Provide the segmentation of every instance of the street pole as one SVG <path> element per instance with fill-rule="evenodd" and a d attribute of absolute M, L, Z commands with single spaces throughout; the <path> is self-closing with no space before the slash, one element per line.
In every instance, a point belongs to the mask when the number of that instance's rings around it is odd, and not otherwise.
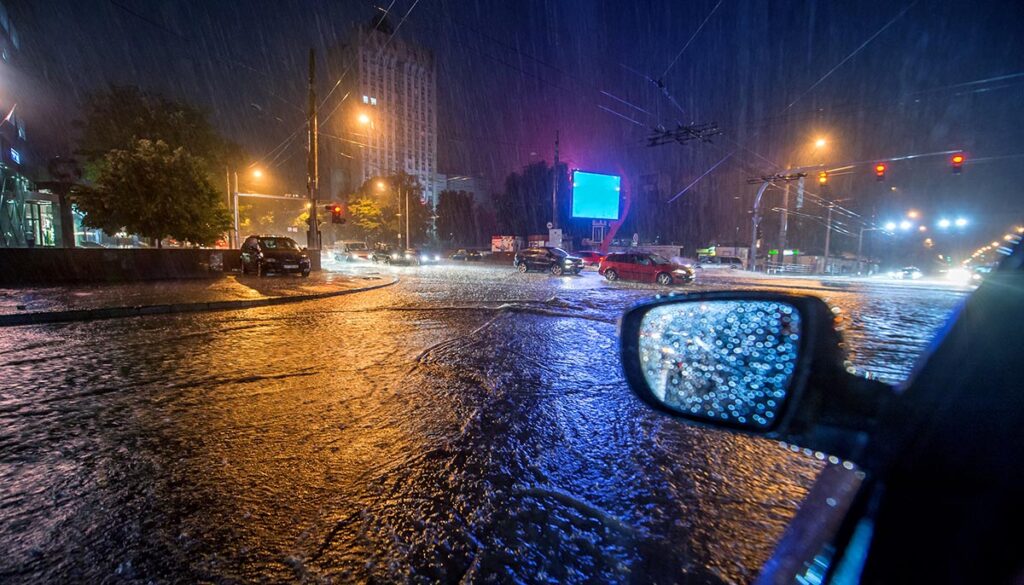
<path fill-rule="evenodd" d="M 830 202 L 828 208 L 826 227 L 826 234 L 824 256 L 823 272 L 829 274 L 831 273 L 829 269 L 830 239 L 831 234 L 832 212 L 834 204 Z"/>
<path fill-rule="evenodd" d="M 554 154 L 553 178 L 552 199 L 552 218 L 551 222 L 554 230 L 558 228 L 557 199 L 558 174 L 559 158 L 559 131 L 556 129 L 556 136 Z"/>
<path fill-rule="evenodd" d="M 227 199 L 226 203 L 229 213 L 234 214 L 232 203 L 233 199 L 232 196 L 230 168 L 226 166 L 225 170 L 226 178 L 226 191 Z M 227 233 L 228 243 L 228 248 L 231 249 L 236 248 L 234 231 L 230 228 Z"/>
<path fill-rule="evenodd" d="M 754 201 L 752 217 L 752 225 L 751 244 L 748 257 L 748 270 L 752 271 L 756 271 L 756 252 L 758 237 L 757 238 L 758 229 L 761 218 L 760 204 L 765 191 L 772 182 L 766 179 L 762 184 L 757 193 Z"/>
<path fill-rule="evenodd" d="M 312 250 L 319 250 L 320 245 L 319 238 L 319 227 L 317 217 L 318 202 L 317 198 L 318 184 L 318 137 L 317 102 L 315 88 L 315 50 L 311 48 L 309 55 L 308 90 L 309 98 L 309 107 L 307 123 L 308 136 L 307 147 L 307 188 L 310 207 L 309 214 L 309 227 L 307 237 L 307 249 Z"/>
<path fill-rule="evenodd" d="M 235 244 L 234 248 L 240 248 L 241 246 L 239 228 L 239 195 L 238 176 L 237 171 L 234 174 L 233 205 L 233 229 Z"/>
<path fill-rule="evenodd" d="M 787 246 L 788 218 L 788 210 L 790 190 L 790 182 L 786 181 L 784 187 L 782 207 L 782 211 L 780 219 L 779 246 L 779 263 L 785 264 L 785 250 Z"/>
<path fill-rule="evenodd" d="M 859 276 L 863 273 L 863 260 L 862 251 L 864 232 L 866 231 L 866 227 L 862 226 L 859 231 L 858 243 L 857 258 L 857 270 Z"/>
<path fill-rule="evenodd" d="M 411 248 L 410 229 L 409 202 L 409 192 L 407 188 L 405 191 L 405 205 L 406 209 L 405 213 L 406 225 L 406 248 Z"/>

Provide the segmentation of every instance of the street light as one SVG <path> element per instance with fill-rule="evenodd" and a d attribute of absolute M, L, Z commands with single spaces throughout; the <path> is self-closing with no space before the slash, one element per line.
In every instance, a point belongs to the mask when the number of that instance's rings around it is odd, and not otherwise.
<path fill-rule="evenodd" d="M 815 147 L 819 149 L 823 148 L 827 145 L 827 141 L 824 137 L 820 137 L 816 139 L 815 143 Z"/>
<path fill-rule="evenodd" d="M 899 226 L 901 230 L 908 231 L 913 227 L 913 223 L 908 220 L 904 220 L 900 222 Z"/>
<path fill-rule="evenodd" d="M 907 214 L 907 217 L 911 219 L 917 219 L 919 216 L 919 212 L 915 210 L 909 210 Z"/>
<path fill-rule="evenodd" d="M 947 219 L 943 218 L 938 221 L 938 227 L 942 229 L 946 229 L 950 227 L 951 225 L 951 221 Z"/>
<path fill-rule="evenodd" d="M 967 219 L 960 217 L 955 220 L 955 223 L 956 227 L 965 227 L 968 223 Z"/>
<path fill-rule="evenodd" d="M 261 179 L 263 177 L 263 173 L 261 169 L 257 168 L 253 169 L 252 174 L 253 178 L 257 179 Z"/>
<path fill-rule="evenodd" d="M 887 222 L 884 227 L 885 227 L 885 230 L 891 232 L 895 230 L 897 226 L 896 223 L 892 222 Z"/>
<path fill-rule="evenodd" d="M 368 125 L 371 123 L 371 119 L 369 115 L 364 112 L 362 112 L 357 115 L 357 120 L 360 125 Z"/>

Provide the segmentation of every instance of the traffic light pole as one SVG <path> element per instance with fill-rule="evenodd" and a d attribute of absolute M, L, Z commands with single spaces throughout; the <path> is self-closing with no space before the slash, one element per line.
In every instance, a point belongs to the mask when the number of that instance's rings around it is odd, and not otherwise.
<path fill-rule="evenodd" d="M 318 206 L 317 192 L 318 188 L 318 136 L 317 103 L 315 88 L 315 55 L 314 50 L 310 48 L 309 59 L 308 86 L 309 100 L 309 107 L 307 123 L 308 134 L 307 149 L 307 187 L 309 202 L 309 222 L 307 236 L 307 248 L 311 251 L 320 251 L 319 225 L 317 216 Z M 319 266 L 319 260 L 316 265 Z"/>

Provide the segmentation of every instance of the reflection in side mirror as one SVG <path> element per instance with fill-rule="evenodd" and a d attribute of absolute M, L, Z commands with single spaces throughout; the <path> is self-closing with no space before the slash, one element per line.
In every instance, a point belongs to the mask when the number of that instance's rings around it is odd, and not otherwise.
<path fill-rule="evenodd" d="M 672 303 L 654 307 L 644 314 L 640 323 L 638 350 L 641 370 L 652 395 L 666 407 L 681 414 L 708 421 L 760 430 L 771 429 L 785 403 L 800 353 L 801 319 L 799 311 L 789 303 L 773 301 L 707 300 L 700 302 Z"/>

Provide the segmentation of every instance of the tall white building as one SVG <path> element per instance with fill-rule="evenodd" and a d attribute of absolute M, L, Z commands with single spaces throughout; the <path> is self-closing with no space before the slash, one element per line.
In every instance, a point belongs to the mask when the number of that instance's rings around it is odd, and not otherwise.
<path fill-rule="evenodd" d="M 341 62 L 331 67 L 340 74 L 347 69 L 342 85 L 348 94 L 344 108 L 343 132 L 340 143 L 329 148 L 331 164 L 331 196 L 353 191 L 370 178 L 404 172 L 417 178 L 423 189 L 424 199 L 435 205 L 439 192 L 435 178 L 437 167 L 437 99 L 435 58 L 431 51 L 410 44 L 393 35 L 390 24 L 385 20 L 378 25 L 358 29 L 343 52 Z"/>

